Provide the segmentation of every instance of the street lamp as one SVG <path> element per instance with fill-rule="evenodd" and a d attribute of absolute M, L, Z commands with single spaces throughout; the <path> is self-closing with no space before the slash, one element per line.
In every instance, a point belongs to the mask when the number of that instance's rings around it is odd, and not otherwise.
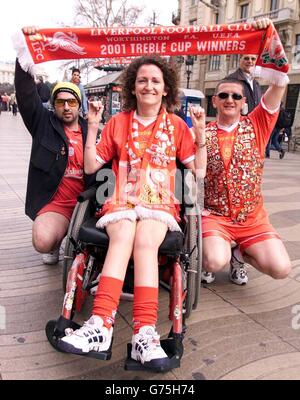
<path fill-rule="evenodd" d="M 187 81 L 187 90 L 189 87 L 190 77 L 192 72 L 194 61 L 194 57 L 189 55 L 188 55 L 185 62 L 186 67 Z"/>

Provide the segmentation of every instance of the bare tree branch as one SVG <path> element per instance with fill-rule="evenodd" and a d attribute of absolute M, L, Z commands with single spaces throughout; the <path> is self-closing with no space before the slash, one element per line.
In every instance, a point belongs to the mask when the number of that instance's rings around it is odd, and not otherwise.
<path fill-rule="evenodd" d="M 141 12 L 143 11 L 144 7 L 135 6 L 129 5 L 129 0 L 77 0 L 76 5 L 76 21 L 79 25 L 83 25 L 83 24 L 95 27 L 108 26 L 127 26 L 134 25 Z"/>
<path fill-rule="evenodd" d="M 114 26 L 134 26 L 144 7 L 134 6 L 129 4 L 129 0 L 77 0 L 75 6 L 75 19 L 74 24 L 77 26 L 103 27 Z M 93 59 L 86 59 L 82 60 L 69 60 L 63 63 L 61 69 L 66 71 L 76 65 L 83 71 L 90 67 L 97 60 Z"/>

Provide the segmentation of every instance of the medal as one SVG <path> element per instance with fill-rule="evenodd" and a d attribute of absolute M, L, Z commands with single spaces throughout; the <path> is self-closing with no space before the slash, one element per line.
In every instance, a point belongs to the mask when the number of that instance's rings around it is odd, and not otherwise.
<path fill-rule="evenodd" d="M 133 188 L 133 184 L 130 182 L 128 182 L 125 186 L 124 191 L 126 192 L 124 193 L 128 193 L 131 192 Z"/>
<path fill-rule="evenodd" d="M 159 170 L 154 170 L 156 171 L 151 171 L 151 179 L 156 183 L 162 184 L 166 179 L 165 173 L 163 171 Z"/>

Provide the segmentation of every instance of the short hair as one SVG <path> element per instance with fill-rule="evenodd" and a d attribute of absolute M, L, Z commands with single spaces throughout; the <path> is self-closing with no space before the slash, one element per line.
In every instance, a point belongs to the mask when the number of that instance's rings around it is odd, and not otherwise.
<path fill-rule="evenodd" d="M 135 89 L 135 84 L 138 71 L 141 66 L 146 65 L 155 65 L 162 71 L 165 87 L 167 94 L 162 101 L 168 112 L 174 110 L 179 104 L 179 78 L 177 69 L 175 65 L 169 62 L 164 58 L 154 55 L 156 56 L 145 56 L 134 59 L 131 63 L 123 72 L 121 76 L 122 89 L 123 109 L 125 111 L 135 110 L 137 107 L 137 101 L 136 96 L 132 93 Z"/>
<path fill-rule="evenodd" d="M 72 76 L 74 72 L 78 72 L 80 75 L 80 70 L 77 68 L 73 68 L 72 71 Z"/>
<path fill-rule="evenodd" d="M 245 93 L 243 83 L 237 79 L 232 78 L 226 79 L 221 80 L 217 85 L 215 89 L 215 96 L 218 92 L 218 88 L 219 90 L 220 85 L 230 83 L 237 84 L 241 86 L 242 90 L 243 96 L 245 96 Z"/>
<path fill-rule="evenodd" d="M 248 54 L 240 54 L 239 60 L 241 60 L 243 57 L 248 56 L 250 55 Z M 257 59 L 258 57 L 258 55 L 256 54 L 249 53 L 252 55 L 256 57 Z"/>

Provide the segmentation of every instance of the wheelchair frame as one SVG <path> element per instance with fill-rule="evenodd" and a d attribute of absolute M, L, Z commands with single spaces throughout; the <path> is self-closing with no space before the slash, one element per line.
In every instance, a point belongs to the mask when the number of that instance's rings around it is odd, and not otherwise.
<path fill-rule="evenodd" d="M 184 206 L 189 212 L 182 215 L 185 222 L 185 233 L 180 251 L 175 254 L 167 255 L 167 263 L 159 267 L 160 275 L 160 285 L 170 292 L 169 319 L 173 322 L 167 339 L 161 340 L 161 344 L 170 359 L 170 369 L 179 367 L 183 351 L 183 340 L 186 329 L 185 320 L 190 316 L 192 309 L 196 309 L 198 303 L 200 287 L 202 258 L 201 227 L 201 214 L 199 206 L 192 203 Z M 49 320 L 46 326 L 46 335 L 50 343 L 56 350 L 60 351 L 60 338 L 64 336 L 64 332 L 66 328 L 78 329 L 80 326 L 73 321 L 74 314 L 80 311 L 88 292 L 98 283 L 95 279 L 95 272 L 100 273 L 96 266 L 100 259 L 99 254 L 105 257 L 106 249 L 97 247 L 97 245 L 80 240 L 80 232 L 85 222 L 91 219 L 96 205 L 96 186 L 79 195 L 77 204 L 72 215 L 66 239 L 63 264 L 63 287 L 65 294 L 61 316 L 56 320 Z M 144 370 L 143 366 L 130 358 L 131 344 L 128 344 L 125 370 Z M 89 352 L 84 356 L 107 360 L 111 358 L 111 348 L 105 352 Z M 160 369 L 155 372 L 166 372 Z M 166 283 L 166 275 L 169 277 Z"/>

